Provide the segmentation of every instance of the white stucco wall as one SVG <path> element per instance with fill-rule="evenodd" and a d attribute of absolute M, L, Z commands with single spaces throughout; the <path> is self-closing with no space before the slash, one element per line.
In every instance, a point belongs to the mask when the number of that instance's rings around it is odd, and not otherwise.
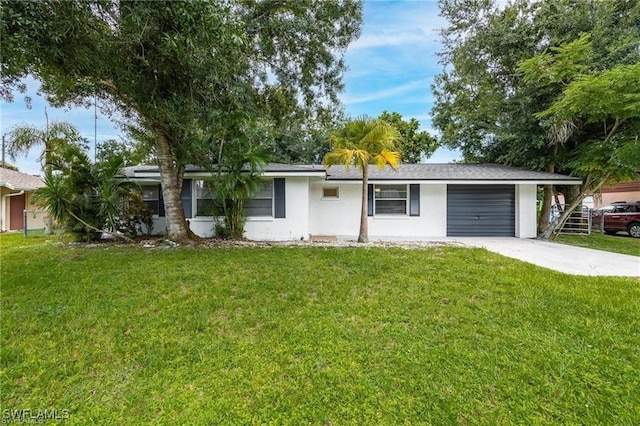
<path fill-rule="evenodd" d="M 362 188 L 360 183 L 347 183 L 337 184 L 320 180 L 312 182 L 310 193 L 309 231 L 312 235 L 335 236 L 340 239 L 353 239 L 357 238 L 359 227 Z M 446 185 L 440 184 L 422 184 L 420 190 L 420 216 L 376 216 L 368 218 L 369 236 L 370 240 L 416 240 L 446 236 Z M 322 199 L 322 187 L 338 187 L 339 195 L 338 199 Z"/>
<path fill-rule="evenodd" d="M 357 184 L 337 184 L 318 179 L 312 181 L 310 186 L 309 217 L 309 233 L 313 235 L 334 236 L 351 239 L 357 238 L 359 226 L 361 199 L 361 185 Z M 323 199 L 322 187 L 338 188 L 338 198 Z"/>
<path fill-rule="evenodd" d="M 515 218 L 515 236 L 519 238 L 535 238 L 537 235 L 537 211 L 536 207 L 537 197 L 537 184 L 518 184 L 515 188 L 516 217 Z"/>
<path fill-rule="evenodd" d="M 309 234 L 308 226 L 309 202 L 309 177 L 287 177 L 285 181 L 285 192 L 286 218 L 248 218 L 245 227 L 245 237 L 254 240 L 292 240 L 307 239 Z"/>
<path fill-rule="evenodd" d="M 286 218 L 281 219 L 269 218 L 248 218 L 245 228 L 245 237 L 254 240 L 290 240 L 307 239 L 310 235 L 335 236 L 340 239 L 356 239 L 359 229 L 361 190 L 361 184 L 357 182 L 341 183 L 337 184 L 320 178 L 296 177 L 287 177 L 285 182 L 286 210 Z M 368 218 L 370 240 L 422 240 L 430 238 L 446 237 L 447 219 L 447 185 L 443 183 L 439 184 L 420 184 L 420 216 L 376 216 Z M 515 235 L 520 238 L 536 238 L 536 184 L 516 184 Z M 214 237 L 214 219 L 209 217 L 188 218 L 191 229 L 201 237 Z M 165 234 L 165 218 L 154 218 L 154 234 Z M 323 199 L 323 187 L 338 188 L 339 197 L 335 199 Z"/>
<path fill-rule="evenodd" d="M 292 240 L 307 239 L 309 235 L 308 226 L 309 210 L 309 202 L 308 177 L 287 177 L 285 181 L 285 201 L 286 209 L 285 218 L 261 217 L 248 217 L 245 226 L 245 237 L 251 240 Z M 213 237 L 215 220 L 211 217 L 198 217 L 187 219 L 193 232 L 200 237 Z M 162 217 L 155 217 L 153 233 L 157 235 L 165 234 L 166 219 Z M 194 205 L 193 211 L 197 210 Z"/>

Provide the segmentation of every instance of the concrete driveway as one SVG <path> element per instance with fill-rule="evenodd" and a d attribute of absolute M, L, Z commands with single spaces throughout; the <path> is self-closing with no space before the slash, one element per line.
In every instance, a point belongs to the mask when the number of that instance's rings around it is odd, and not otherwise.
<path fill-rule="evenodd" d="M 460 237 L 453 239 L 469 246 L 485 248 L 489 251 L 564 273 L 576 275 L 595 276 L 617 276 L 640 277 L 640 242 L 639 246 L 639 256 L 633 256 L 602 251 L 539 240 L 512 238 L 473 237 Z"/>

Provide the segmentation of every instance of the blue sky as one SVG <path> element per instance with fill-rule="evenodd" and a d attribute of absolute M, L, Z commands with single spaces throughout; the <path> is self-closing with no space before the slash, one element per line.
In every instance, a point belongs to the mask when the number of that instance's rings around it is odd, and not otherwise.
<path fill-rule="evenodd" d="M 346 54 L 347 71 L 344 79 L 346 88 L 341 97 L 347 114 L 354 116 L 365 114 L 375 117 L 385 110 L 398 112 L 405 118 L 416 118 L 421 122 L 421 128 L 433 133 L 431 129 L 430 111 L 433 105 L 433 98 L 430 87 L 436 74 L 442 69 L 436 54 L 440 48 L 438 30 L 446 23 L 438 14 L 437 1 L 378 1 L 366 0 L 364 7 L 364 19 L 361 37 L 350 46 Z M 97 136 L 94 132 L 94 109 L 55 109 L 48 106 L 46 100 L 36 94 L 38 87 L 37 81 L 28 80 L 27 84 L 32 101 L 32 109 L 26 109 L 22 94 L 16 94 L 15 101 L 10 104 L 2 103 L 0 117 L 0 129 L 2 134 L 7 133 L 15 124 L 25 123 L 45 127 L 45 106 L 50 120 L 63 120 L 74 124 L 93 146 L 94 136 L 98 144 L 109 139 L 119 139 L 121 132 L 110 120 L 98 111 L 97 116 Z M 25 158 L 19 158 L 15 163 L 22 172 L 37 174 L 41 171 L 38 161 L 39 150 L 34 150 Z M 459 159 L 459 153 L 440 148 L 428 162 L 448 162 Z"/>

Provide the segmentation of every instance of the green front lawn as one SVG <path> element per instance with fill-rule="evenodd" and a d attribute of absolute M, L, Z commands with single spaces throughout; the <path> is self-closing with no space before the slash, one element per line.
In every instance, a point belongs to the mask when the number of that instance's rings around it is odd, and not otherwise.
<path fill-rule="evenodd" d="M 557 237 L 557 241 L 566 244 L 600 250 L 636 256 L 640 256 L 640 239 L 630 237 L 626 232 L 613 235 L 600 234 L 600 231 L 595 231 L 590 235 L 570 235 L 562 234 Z"/>
<path fill-rule="evenodd" d="M 67 424 L 375 424 L 640 424 L 640 284 L 636 279 L 575 277 L 553 272 L 478 249 L 446 247 L 425 250 L 311 247 L 150 249 L 104 245 L 90 247 L 53 245 L 43 237 L 38 244 L 10 244 L 1 236 L 1 405 L 3 409 L 68 410 Z"/>

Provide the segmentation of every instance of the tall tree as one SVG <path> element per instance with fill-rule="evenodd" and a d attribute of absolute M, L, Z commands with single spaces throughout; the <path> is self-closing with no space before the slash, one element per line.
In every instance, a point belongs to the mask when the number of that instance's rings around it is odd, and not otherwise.
<path fill-rule="evenodd" d="M 7 151 L 9 155 L 14 161 L 22 155 L 27 155 L 28 152 L 39 146 L 43 148 L 40 156 L 40 160 L 44 170 L 50 170 L 53 158 L 55 152 L 63 149 L 70 144 L 84 144 L 86 141 L 72 124 L 62 121 L 55 121 L 42 128 L 27 124 L 20 124 L 13 127 L 8 135 L 8 142 Z"/>
<path fill-rule="evenodd" d="M 47 125 L 43 128 L 39 128 L 35 126 L 27 124 L 20 124 L 13 127 L 8 135 L 9 142 L 7 149 L 8 154 L 14 161 L 21 155 L 27 156 L 28 152 L 39 146 L 42 146 L 42 152 L 39 158 L 45 172 L 51 172 L 56 156 L 65 151 L 71 146 L 81 148 L 86 147 L 86 141 L 72 124 L 62 121 L 48 122 L 48 117 L 45 109 L 45 115 L 47 118 Z M 54 225 L 52 216 L 47 215 L 45 222 L 45 234 L 50 235 L 53 233 Z"/>
<path fill-rule="evenodd" d="M 420 124 L 417 119 L 412 118 L 408 121 L 404 120 L 400 113 L 384 111 L 378 118 L 396 127 L 402 137 L 402 139 L 398 146 L 403 163 L 419 163 L 424 158 L 429 158 L 439 146 L 438 142 L 426 130 L 419 130 Z"/>
<path fill-rule="evenodd" d="M 96 162 L 109 162 L 115 158 L 121 158 L 124 167 L 132 166 L 142 164 L 150 164 L 156 161 L 151 152 L 151 144 L 147 143 L 143 140 L 120 140 L 110 139 L 100 144 L 96 150 Z"/>
<path fill-rule="evenodd" d="M 524 74 L 526 82 L 536 87 L 546 87 L 550 85 L 562 85 L 561 92 L 549 107 L 535 115 L 550 132 L 558 135 L 556 143 L 572 141 L 576 144 L 575 153 L 569 164 L 575 172 L 584 178 L 581 192 L 560 218 L 556 226 L 550 226 L 543 234 L 543 238 L 551 237 L 554 231 L 560 228 L 568 216 L 581 202 L 585 195 L 598 191 L 603 184 L 633 179 L 640 167 L 640 61 L 630 65 L 620 65 L 604 70 L 592 69 L 589 65 L 593 52 L 589 34 L 583 34 L 579 39 L 535 56 L 521 63 L 519 69 Z"/>
<path fill-rule="evenodd" d="M 480 1 L 440 0 L 441 13 L 448 21 L 447 27 L 442 30 L 443 48 L 441 59 L 446 66 L 446 70 L 437 76 L 433 87 L 436 101 L 433 111 L 433 124 L 441 133 L 441 141 L 444 145 L 460 149 L 467 161 L 488 161 L 553 172 L 570 173 L 574 171 L 571 161 L 588 127 L 570 135 L 544 125 L 535 114 L 549 107 L 562 91 L 562 85 L 533 85 L 526 82 L 523 73 L 518 70 L 520 62 L 552 48 L 578 39 L 582 33 L 591 32 L 593 41 L 593 53 L 588 60 L 590 68 L 600 70 L 637 62 L 640 54 L 636 47 L 640 41 L 640 6 L 639 2 L 547 0 L 536 2 L 518 0 L 499 7 L 493 0 Z M 539 230 L 546 229 L 549 213 L 540 215 Z M 551 189 L 549 185 L 545 190 L 545 209 L 550 209 Z M 554 143 L 564 137 L 563 143 Z"/>
<path fill-rule="evenodd" d="M 153 2 L 109 0 L 81 1 L 11 2 L 3 2 L 1 37 L 3 44 L 2 78 L 5 87 L 19 84 L 19 78 L 28 74 L 36 75 L 43 81 L 42 90 L 53 104 L 87 103 L 96 95 L 117 110 L 125 125 L 136 124 L 153 134 L 155 153 L 160 171 L 169 238 L 180 241 L 191 238 L 180 200 L 183 173 L 195 146 L 211 139 L 198 137 L 202 124 L 212 110 L 260 113 L 256 101 L 270 84 L 283 84 L 295 92 L 296 108 L 312 109 L 319 104 L 337 102 L 337 93 L 342 89 L 343 53 L 350 42 L 359 35 L 362 4 L 354 0 L 329 1 L 313 0 L 302 2 L 241 0 L 233 1 L 202 0 Z"/>
<path fill-rule="evenodd" d="M 259 131 L 254 135 L 255 140 L 270 154 L 270 161 L 278 163 L 293 164 L 316 164 L 321 163 L 324 156 L 330 149 L 329 138 L 330 133 L 344 120 L 341 108 L 336 104 L 321 105 L 311 110 L 295 108 L 295 93 L 282 85 L 272 87 L 265 91 L 260 107 L 268 114 L 268 119 L 256 124 Z"/>
<path fill-rule="evenodd" d="M 399 166 L 401 161 L 400 154 L 396 149 L 396 144 L 401 140 L 401 136 L 396 128 L 384 121 L 363 116 L 357 119 L 348 121 L 339 129 L 331 135 L 331 142 L 332 150 L 324 156 L 325 165 L 333 165 L 340 164 L 349 167 L 354 165 L 362 171 L 362 191 L 360 224 L 358 242 L 368 242 L 368 218 L 367 214 L 368 196 L 368 173 L 369 165 L 375 165 L 381 168 L 389 166 L 395 169 Z"/>

